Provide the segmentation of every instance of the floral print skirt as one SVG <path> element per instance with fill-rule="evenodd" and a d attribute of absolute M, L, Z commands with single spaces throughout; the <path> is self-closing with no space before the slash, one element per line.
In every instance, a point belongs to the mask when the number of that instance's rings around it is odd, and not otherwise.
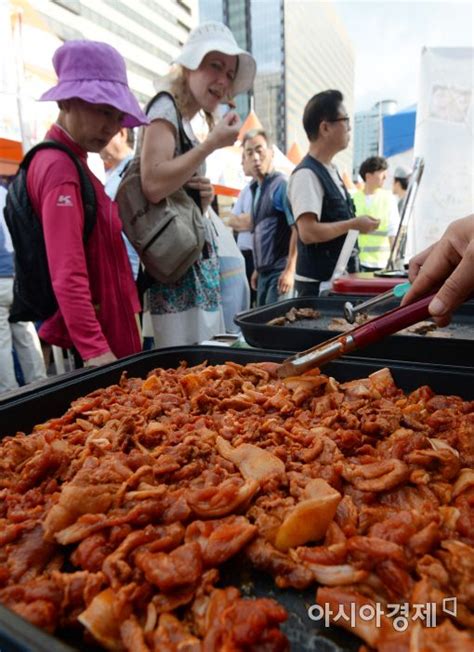
<path fill-rule="evenodd" d="M 216 334 L 225 332 L 223 318 L 220 282 L 219 262 L 214 242 L 211 240 L 206 242 L 203 252 L 200 257 L 184 275 L 181 279 L 172 284 L 156 283 L 149 289 L 148 302 L 152 319 L 156 347 L 195 344 Z"/>

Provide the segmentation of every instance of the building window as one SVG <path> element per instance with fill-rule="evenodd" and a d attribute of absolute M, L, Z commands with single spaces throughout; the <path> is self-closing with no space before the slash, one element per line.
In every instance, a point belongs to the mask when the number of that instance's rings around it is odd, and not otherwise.
<path fill-rule="evenodd" d="M 43 15 L 48 25 L 51 29 L 62 41 L 77 40 L 84 40 L 84 35 L 80 31 L 74 28 L 59 22 L 52 18 L 48 16 Z"/>
<path fill-rule="evenodd" d="M 54 3 L 71 12 L 77 15 L 81 15 L 81 5 L 79 0 L 53 0 Z"/>
<path fill-rule="evenodd" d="M 188 4 L 182 0 L 177 0 L 177 4 L 181 7 L 190 15 L 191 15 L 191 10 Z"/>

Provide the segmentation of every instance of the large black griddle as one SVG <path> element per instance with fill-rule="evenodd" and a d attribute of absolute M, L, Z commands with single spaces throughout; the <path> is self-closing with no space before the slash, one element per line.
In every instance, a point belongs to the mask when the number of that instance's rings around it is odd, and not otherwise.
<path fill-rule="evenodd" d="M 240 313 L 235 317 L 235 322 L 240 328 L 247 343 L 254 347 L 277 350 L 294 351 L 302 351 L 321 343 L 343 332 L 329 327 L 334 318 L 344 319 L 343 309 L 344 303 L 348 300 L 355 304 L 364 300 L 364 298 L 350 295 L 342 297 L 305 297 L 286 300 Z M 453 317 L 452 323 L 446 328 L 433 331 L 428 335 L 411 334 L 396 334 L 357 351 L 353 355 L 359 357 L 382 358 L 391 360 L 474 367 L 474 302 L 468 302 L 459 308 Z M 285 315 L 292 307 L 299 308 L 312 308 L 322 313 L 318 319 L 302 319 L 287 325 L 277 326 L 268 324 L 272 319 Z M 396 300 L 370 310 L 370 315 L 377 315 L 397 307 L 400 303 Z M 450 337 L 443 337 L 446 333 Z"/>
<path fill-rule="evenodd" d="M 72 400 L 95 390 L 118 382 L 124 370 L 130 375 L 143 377 L 155 367 L 174 368 L 183 360 L 191 366 L 207 361 L 211 364 L 222 364 L 230 360 L 242 364 L 266 360 L 282 362 L 286 354 L 264 351 L 205 346 L 200 347 L 179 347 L 147 352 L 127 358 L 101 368 L 84 370 L 46 382 L 36 387 L 29 387 L 12 394 L 0 404 L 0 439 L 19 431 L 30 432 L 34 425 L 66 412 Z M 356 652 L 361 644 L 360 639 L 337 627 L 325 628 L 324 623 L 311 621 L 307 614 L 308 607 L 315 602 L 316 586 L 302 592 L 278 589 L 274 584 L 273 578 L 249 568 L 244 560 L 235 558 L 221 569 L 223 581 L 239 587 L 245 596 L 272 597 L 282 603 L 289 613 L 288 621 L 282 626 L 295 652 Z M 434 368 L 428 365 L 357 358 L 346 358 L 328 364 L 323 371 L 342 381 L 363 377 L 384 366 L 389 366 L 397 385 L 407 392 L 425 384 L 429 384 L 435 392 L 460 395 L 467 399 L 474 399 L 474 369 L 449 367 Z M 47 634 L 0 605 L 0 651 L 5 652 L 93 652 L 91 645 L 79 645 L 74 635 L 60 637 Z"/>

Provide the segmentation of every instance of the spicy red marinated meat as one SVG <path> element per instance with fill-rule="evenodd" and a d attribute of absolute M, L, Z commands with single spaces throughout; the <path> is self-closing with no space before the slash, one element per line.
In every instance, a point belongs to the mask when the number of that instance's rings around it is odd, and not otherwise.
<path fill-rule="evenodd" d="M 435 395 L 427 386 L 406 394 L 397 388 L 388 370 L 342 384 L 315 369 L 303 376 L 277 380 L 275 363 L 241 365 L 230 362 L 225 365 L 153 370 L 145 380 L 122 376 L 121 382 L 76 400 L 66 414 L 35 427 L 31 434 L 5 438 L 0 445 L 0 602 L 49 632 L 81 626 L 105 649 L 138 652 L 171 651 L 211 652 L 219 650 L 280 652 L 289 648 L 280 626 L 287 614 L 274 600 L 242 598 L 238 588 L 225 586 L 218 573 L 222 564 L 252 566 L 273 576 L 278 587 L 301 590 L 320 583 L 317 602 L 344 605 L 436 602 L 457 596 L 457 615 L 438 613 L 440 627 L 431 629 L 411 620 L 406 632 L 396 632 L 387 617 L 380 628 L 359 619 L 354 630 L 366 644 L 382 652 L 427 649 L 434 651 L 473 649 L 474 611 L 474 403 L 450 396 Z"/>

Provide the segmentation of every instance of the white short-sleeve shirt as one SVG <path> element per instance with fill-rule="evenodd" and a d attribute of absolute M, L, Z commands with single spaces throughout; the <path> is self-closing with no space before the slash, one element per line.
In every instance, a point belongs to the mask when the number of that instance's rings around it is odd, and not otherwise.
<path fill-rule="evenodd" d="M 295 220 L 297 221 L 300 216 L 305 213 L 312 213 L 316 215 L 318 220 L 320 219 L 324 194 L 323 187 L 318 177 L 309 169 L 303 168 L 293 173 L 290 177 L 288 185 L 288 195 Z M 330 164 L 325 166 L 339 190 L 344 198 L 346 197 L 342 180 L 337 171 L 336 165 Z"/>

